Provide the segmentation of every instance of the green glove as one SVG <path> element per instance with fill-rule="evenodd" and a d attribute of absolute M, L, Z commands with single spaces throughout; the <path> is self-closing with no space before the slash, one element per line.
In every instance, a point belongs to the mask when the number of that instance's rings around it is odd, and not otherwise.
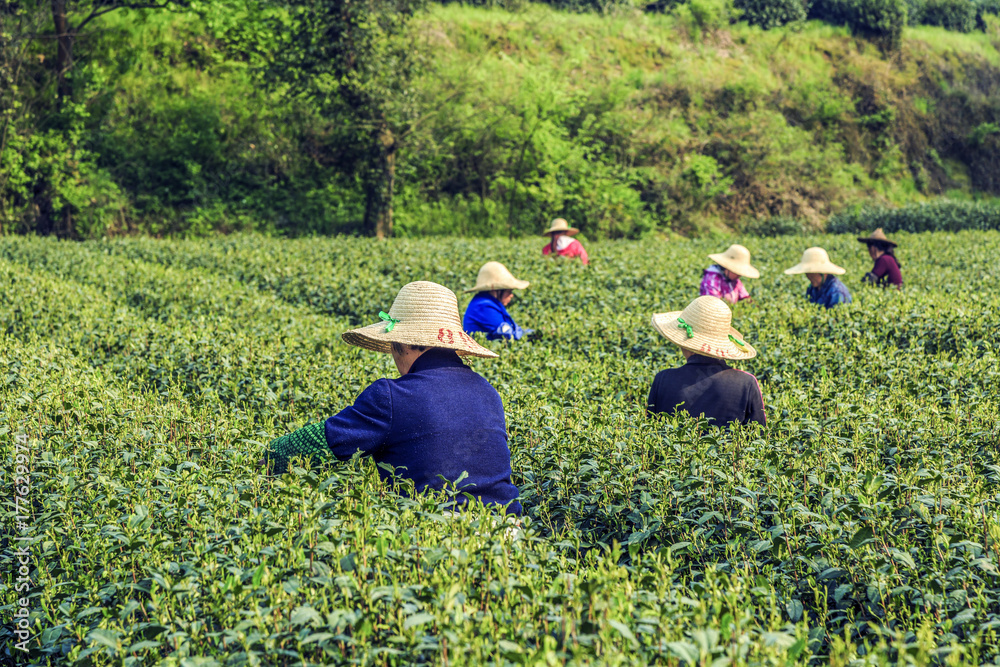
<path fill-rule="evenodd" d="M 278 475 L 287 472 L 289 459 L 297 456 L 310 458 L 310 465 L 315 466 L 323 460 L 332 456 L 325 438 L 325 425 L 323 421 L 305 426 L 291 433 L 273 440 L 265 453 L 264 463 L 269 474 Z"/>

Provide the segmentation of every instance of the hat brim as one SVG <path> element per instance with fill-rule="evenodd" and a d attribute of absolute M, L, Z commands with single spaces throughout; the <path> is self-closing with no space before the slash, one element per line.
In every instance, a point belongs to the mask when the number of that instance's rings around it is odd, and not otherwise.
<path fill-rule="evenodd" d="M 663 336 L 680 347 L 700 355 L 719 359 L 744 360 L 754 358 L 757 353 L 751 344 L 745 341 L 740 332 L 730 326 L 727 337 L 711 336 L 695 333 L 689 339 L 686 329 L 678 325 L 678 319 L 684 311 L 674 311 L 669 313 L 653 314 L 651 322 L 654 328 Z M 743 343 L 742 347 L 729 339 L 728 334 Z"/>
<path fill-rule="evenodd" d="M 555 229 L 551 228 L 548 230 L 542 233 L 543 236 L 547 236 L 553 233 L 558 232 L 565 232 L 568 236 L 573 236 L 579 233 L 580 230 L 577 228 L 569 227 L 565 229 Z"/>
<path fill-rule="evenodd" d="M 463 331 L 451 329 L 451 324 L 445 327 L 407 326 L 403 323 L 397 324 L 391 332 L 385 331 L 386 323 L 381 322 L 360 328 L 347 331 L 342 334 L 342 339 L 348 344 L 381 353 L 390 353 L 393 342 L 409 345 L 422 346 L 455 350 L 459 355 L 486 358 L 498 358 L 498 354 L 480 345 L 470 336 Z"/>
<path fill-rule="evenodd" d="M 809 273 L 841 275 L 846 273 L 845 269 L 831 263 L 821 264 L 806 264 L 800 263 L 784 271 L 784 275 L 796 275 Z"/>
<path fill-rule="evenodd" d="M 525 289 L 530 285 L 529 281 L 523 281 L 515 279 L 509 283 L 494 283 L 478 284 L 471 288 L 464 290 L 465 293 L 499 290 L 504 290 Z"/>
<path fill-rule="evenodd" d="M 723 254 L 709 254 L 708 257 L 721 266 L 737 274 L 742 277 L 746 277 L 750 279 L 756 279 L 760 277 L 759 271 L 749 264 L 739 264 L 735 262 L 730 258 Z"/>
<path fill-rule="evenodd" d="M 857 237 L 858 241 L 866 244 L 871 243 L 883 243 L 888 245 L 892 247 L 897 247 L 898 244 L 885 238 L 867 237 Z"/>

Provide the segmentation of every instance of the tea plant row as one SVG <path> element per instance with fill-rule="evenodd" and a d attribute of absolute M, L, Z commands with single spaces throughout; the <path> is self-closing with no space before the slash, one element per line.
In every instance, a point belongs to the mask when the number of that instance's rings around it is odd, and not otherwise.
<path fill-rule="evenodd" d="M 590 268 L 541 259 L 537 242 L 452 240 L 373 243 L 359 239 L 275 240 L 246 236 L 187 242 L 135 239 L 75 244 L 24 238 L 0 240 L 0 442 L 26 434 L 31 444 L 31 623 L 35 660 L 55 664 L 549 663 L 780 664 L 883 662 L 982 664 L 1000 659 L 1000 491 L 998 370 L 1000 297 L 984 288 L 997 280 L 998 232 L 899 235 L 906 287 L 902 294 L 859 285 L 869 261 L 852 236 L 746 239 L 763 278 L 748 283 L 756 304 L 736 307 L 734 323 L 761 352 L 742 366 L 762 381 L 770 426 L 762 432 L 720 433 L 687 418 L 646 418 L 644 400 L 655 371 L 683 360 L 648 324 L 651 313 L 682 308 L 695 294 L 706 254 L 726 244 L 717 240 L 593 244 Z M 513 543 L 484 507 L 450 519 L 433 496 L 401 498 L 385 490 L 372 463 L 363 459 L 265 481 L 256 464 L 269 439 L 345 407 L 372 379 L 394 375 L 390 359 L 343 345 L 340 332 L 375 320 L 405 282 L 429 278 L 458 291 L 472 285 L 476 270 L 487 258 L 502 261 L 531 285 L 510 306 L 517 321 L 541 332 L 541 339 L 517 345 L 490 343 L 501 359 L 470 362 L 498 388 L 505 404 L 515 475 L 526 511 L 524 533 Z M 810 244 L 823 244 L 847 273 L 855 303 L 824 312 L 804 301 L 805 280 L 780 274 Z M 15 543 L 8 538 L 1 550 L 5 654 L 14 657 Z M 11 498 L 3 497 L 3 526 L 15 526 Z"/>

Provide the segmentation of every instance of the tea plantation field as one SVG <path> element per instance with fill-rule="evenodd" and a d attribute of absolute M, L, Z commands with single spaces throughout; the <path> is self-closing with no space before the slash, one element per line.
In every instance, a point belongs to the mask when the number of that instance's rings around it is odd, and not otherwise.
<path fill-rule="evenodd" d="M 724 251 L 729 239 L 590 244 L 591 267 L 541 258 L 542 240 L 279 240 L 242 236 L 187 242 L 136 239 L 79 243 L 0 237 L 0 440 L 3 446 L 0 663 L 128 665 L 414 664 L 996 664 L 1000 659 L 1000 290 L 1000 233 L 899 234 L 904 292 L 861 287 L 860 278 L 871 266 L 863 246 L 849 236 L 744 239 L 763 275 L 747 283 L 756 303 L 735 308 L 734 324 L 760 352 L 739 366 L 761 379 L 770 425 L 762 432 L 718 433 L 688 418 L 646 418 L 643 407 L 654 372 L 683 360 L 648 324 L 651 313 L 681 308 L 695 296 L 707 253 Z M 481 263 L 500 260 L 532 285 L 514 298 L 511 314 L 542 338 L 521 344 L 488 343 L 501 359 L 469 362 L 496 386 L 505 403 L 515 475 L 526 511 L 524 532 L 514 541 L 483 507 L 450 519 L 433 496 L 404 499 L 388 494 L 365 458 L 267 481 L 255 466 L 268 440 L 347 406 L 370 381 L 396 374 L 391 359 L 345 345 L 342 330 L 375 321 L 404 282 L 427 278 L 458 290 L 471 286 Z M 855 303 L 827 312 L 806 303 L 804 277 L 780 274 L 816 243 L 847 270 Z M 26 625 L 30 654 L 16 646 Z"/>

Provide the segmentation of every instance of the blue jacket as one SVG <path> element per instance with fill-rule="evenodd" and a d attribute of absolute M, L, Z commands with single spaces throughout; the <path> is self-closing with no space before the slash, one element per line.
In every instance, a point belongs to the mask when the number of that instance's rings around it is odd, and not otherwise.
<path fill-rule="evenodd" d="M 503 405 L 500 396 L 488 381 L 463 364 L 454 350 L 430 349 L 415 361 L 407 374 L 397 379 L 380 379 L 368 386 L 352 405 L 325 421 L 326 442 L 337 459 L 348 459 L 358 451 L 397 469 L 396 474 L 413 480 L 416 490 L 444 488 L 444 479 L 454 482 L 467 473 L 458 485 L 459 489 L 488 503 L 508 506 L 508 513 L 520 514 L 519 491 L 513 484 Z M 379 474 L 387 481 L 391 474 L 379 467 Z M 460 495 L 456 501 L 463 505 L 467 499 Z"/>
<path fill-rule="evenodd" d="M 516 324 L 502 303 L 487 292 L 478 292 L 473 298 L 467 307 L 463 320 L 463 328 L 467 333 L 480 332 L 485 332 L 489 341 L 503 338 L 517 340 L 532 331 L 524 329 Z"/>
<path fill-rule="evenodd" d="M 823 305 L 827 308 L 832 308 L 834 305 L 851 303 L 852 298 L 848 289 L 835 275 L 828 275 L 825 281 L 817 288 L 810 285 L 807 291 L 807 295 L 811 303 Z"/>

